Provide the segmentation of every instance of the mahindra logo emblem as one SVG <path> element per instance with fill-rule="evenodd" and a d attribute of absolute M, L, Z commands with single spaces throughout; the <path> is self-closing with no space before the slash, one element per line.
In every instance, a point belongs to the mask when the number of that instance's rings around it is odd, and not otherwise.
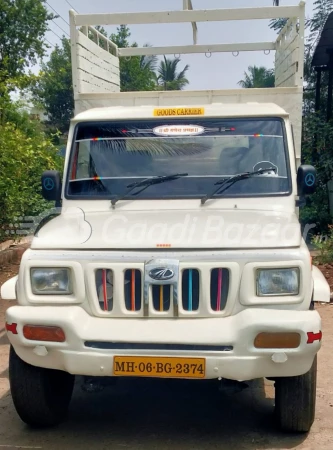
<path fill-rule="evenodd" d="M 169 280 L 174 277 L 174 271 L 168 268 L 154 268 L 156 269 L 152 269 L 149 273 L 149 275 L 152 279 L 157 280 L 164 281 Z"/>

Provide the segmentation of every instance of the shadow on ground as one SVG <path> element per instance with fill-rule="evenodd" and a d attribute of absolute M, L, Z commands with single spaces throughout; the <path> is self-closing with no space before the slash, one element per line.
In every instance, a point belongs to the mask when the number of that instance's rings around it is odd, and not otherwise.
<path fill-rule="evenodd" d="M 263 380 L 257 380 L 249 383 L 249 387 L 243 390 L 228 386 L 220 392 L 217 388 L 217 381 L 204 382 L 176 380 L 123 379 L 115 385 L 108 387 L 102 392 L 91 394 L 81 391 L 81 380 L 77 381 L 68 419 L 64 424 L 54 429 L 42 430 L 31 430 L 19 421 L 12 406 L 8 406 L 8 395 L 0 400 L 0 412 L 5 406 L 7 416 L 10 421 L 10 430 L 1 428 L 6 427 L 6 421 L 0 418 L 0 444 L 22 445 L 29 446 L 33 445 L 49 449 L 57 448 L 72 449 L 81 448 L 111 449 L 115 448 L 172 450 L 221 449 L 253 450 L 266 449 L 290 449 L 299 446 L 305 439 L 307 435 L 285 435 L 276 430 L 273 419 L 273 400 L 266 397 Z M 5 371 L 1 376 L 8 376 Z M 269 385 L 268 390 L 273 390 Z"/>

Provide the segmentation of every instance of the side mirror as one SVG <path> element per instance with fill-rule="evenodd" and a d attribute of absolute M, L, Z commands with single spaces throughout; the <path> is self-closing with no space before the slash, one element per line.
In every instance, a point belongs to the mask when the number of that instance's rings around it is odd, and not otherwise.
<path fill-rule="evenodd" d="M 42 185 L 42 195 L 45 200 L 52 201 L 60 202 L 61 196 L 61 183 L 60 172 L 52 170 L 47 171 L 43 172 L 41 179 Z"/>
<path fill-rule="evenodd" d="M 307 165 L 301 165 L 298 170 L 297 177 L 298 194 L 300 198 L 307 195 L 310 195 L 314 193 L 316 189 L 316 170 L 313 166 Z"/>

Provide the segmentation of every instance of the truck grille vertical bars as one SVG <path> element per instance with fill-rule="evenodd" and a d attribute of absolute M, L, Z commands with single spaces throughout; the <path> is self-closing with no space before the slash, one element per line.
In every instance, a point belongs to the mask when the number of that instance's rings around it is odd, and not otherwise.
<path fill-rule="evenodd" d="M 230 273 L 229 269 L 223 268 L 208 268 L 203 272 L 193 267 L 184 269 L 179 271 L 178 282 L 168 283 L 156 281 L 151 284 L 144 281 L 144 271 L 131 268 L 113 273 L 113 270 L 103 268 L 95 270 L 95 276 L 96 290 L 99 308 L 101 312 L 116 316 L 124 316 L 134 313 L 144 316 L 158 317 L 166 314 L 169 317 L 203 315 L 207 316 L 223 312 L 226 307 L 229 293 Z M 114 278 L 116 281 L 118 289 L 114 291 Z M 122 279 L 123 289 L 119 288 Z M 117 298 L 113 298 L 116 291 Z"/>

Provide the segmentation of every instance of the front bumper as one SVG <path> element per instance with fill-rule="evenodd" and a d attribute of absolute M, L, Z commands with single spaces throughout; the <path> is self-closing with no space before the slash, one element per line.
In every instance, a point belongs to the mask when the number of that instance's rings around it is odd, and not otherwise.
<path fill-rule="evenodd" d="M 17 323 L 17 334 L 8 331 L 8 337 L 20 358 L 32 365 L 48 368 L 63 370 L 73 374 L 92 376 L 111 376 L 113 372 L 113 355 L 151 356 L 202 357 L 206 358 L 206 379 L 221 377 L 236 380 L 247 380 L 264 377 L 273 377 L 296 376 L 306 373 L 311 367 L 315 354 L 319 351 L 321 344 L 319 340 L 309 344 L 307 333 L 318 333 L 321 329 L 321 320 L 317 311 L 295 311 L 256 309 L 247 309 L 231 317 L 200 319 L 117 319 L 92 317 L 82 308 L 77 306 L 59 307 L 14 306 L 8 309 L 6 315 L 7 324 Z M 296 349 L 275 350 L 271 349 L 258 349 L 253 346 L 256 335 L 263 332 L 299 332 L 301 339 L 300 346 Z M 23 326 L 28 324 L 58 326 L 65 331 L 66 341 L 61 343 L 30 341 L 23 337 Z M 148 344 L 156 344 L 160 347 L 167 344 L 194 346 L 200 346 L 200 349 L 192 350 L 158 349 L 141 349 L 139 344 L 146 348 Z M 111 343 L 113 348 L 92 348 L 87 346 L 87 342 Z M 282 363 L 273 362 L 272 357 L 274 353 L 285 353 L 288 359 Z M 36 354 L 36 346 L 46 346 L 47 354 L 40 356 Z M 230 347 L 225 350 L 203 350 L 203 346 L 210 346 Z M 126 349 L 126 344 L 136 344 L 134 349 Z"/>

